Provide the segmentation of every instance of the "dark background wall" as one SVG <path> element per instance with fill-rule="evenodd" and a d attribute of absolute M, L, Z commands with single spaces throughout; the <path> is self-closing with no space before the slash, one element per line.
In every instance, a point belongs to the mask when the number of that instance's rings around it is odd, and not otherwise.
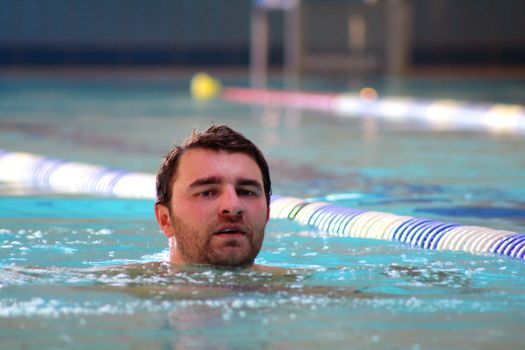
<path fill-rule="evenodd" d="M 508 63 L 525 64 L 525 1 L 521 0 L 417 0 L 413 2 L 415 11 L 413 16 L 414 38 L 412 59 L 414 63 L 490 63 L 503 64 Z"/>
<path fill-rule="evenodd" d="M 170 64 L 193 65 L 246 65 L 249 59 L 250 17 L 251 1 L 247 0 L 0 0 L 0 64 L 6 65 L 19 64 L 59 65 L 64 64 Z M 412 0 L 413 29 L 410 55 L 412 65 L 434 64 L 525 64 L 525 0 Z M 280 63 L 282 50 L 282 14 L 274 13 L 270 16 L 271 22 L 270 42 L 271 60 L 274 64 Z M 347 0 L 348 3 L 363 3 L 363 1 Z"/>

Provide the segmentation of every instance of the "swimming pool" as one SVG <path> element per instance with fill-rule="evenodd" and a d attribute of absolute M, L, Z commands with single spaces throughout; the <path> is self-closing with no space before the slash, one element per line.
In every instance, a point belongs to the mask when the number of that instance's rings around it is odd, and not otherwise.
<path fill-rule="evenodd" d="M 205 348 L 318 348 L 437 349 L 520 348 L 525 339 L 520 330 L 525 317 L 525 269 L 522 260 L 452 251 L 422 250 L 393 242 L 354 238 L 331 237 L 293 222 L 277 220 L 270 222 L 259 263 L 299 269 L 285 277 L 251 272 L 201 269 L 175 273 L 167 266 L 151 265 L 147 268 L 123 269 L 124 264 L 163 261 L 168 247 L 153 218 L 152 201 L 51 193 L 45 189 L 0 183 L 0 286 L 0 347 L 5 348 Z M 368 210 L 525 232 L 525 147 L 523 136 L 469 131 L 437 131 L 415 123 L 383 121 L 368 117 L 351 120 L 314 112 L 286 108 L 237 105 L 220 100 L 202 103 L 190 100 L 187 90 L 190 74 L 87 74 L 74 72 L 70 74 L 5 74 L 0 80 L 0 149 L 31 152 L 46 156 L 150 173 L 155 172 L 161 156 L 173 142 L 185 137 L 193 127 L 204 128 L 212 122 L 231 124 L 259 144 L 269 159 L 275 193 Z M 305 81 L 303 87 L 339 91 L 371 84 L 382 94 L 398 94 L 429 98 L 454 98 L 493 102 L 524 102 L 525 84 L 518 80 L 409 80 L 393 83 L 379 79 L 368 81 Z M 226 85 L 246 85 L 243 75 L 222 77 Z"/>

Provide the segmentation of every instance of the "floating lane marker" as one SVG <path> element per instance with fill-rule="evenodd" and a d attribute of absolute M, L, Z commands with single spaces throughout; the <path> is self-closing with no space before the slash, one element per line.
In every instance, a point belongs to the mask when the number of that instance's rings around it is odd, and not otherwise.
<path fill-rule="evenodd" d="M 63 193 L 75 193 L 108 195 L 126 198 L 155 198 L 155 176 L 150 174 L 124 171 L 94 165 L 75 162 L 70 162 L 19 152 L 0 152 L 0 181 L 15 183 L 20 183 L 27 186 L 44 188 Z"/>
<path fill-rule="evenodd" d="M 401 97 L 368 98 L 362 94 L 322 93 L 279 90 L 228 87 L 223 89 L 220 95 L 224 100 L 240 103 L 266 105 L 273 105 L 323 111 L 346 117 L 358 117 L 362 116 L 382 118 L 388 120 L 416 120 L 424 123 L 435 129 L 465 129 L 482 130 L 499 133 L 525 133 L 525 106 L 517 104 L 494 104 L 472 103 L 448 99 L 436 100 L 424 100 Z"/>
<path fill-rule="evenodd" d="M 287 219 L 311 226 L 330 236 L 367 238 L 396 241 L 420 248 L 442 250 L 459 250 L 472 253 L 481 254 L 485 253 L 502 255 L 525 260 L 525 234 L 482 227 L 461 225 L 433 220 L 376 212 L 366 212 L 339 206 L 323 202 L 315 202 L 292 197 L 277 197 L 271 201 L 271 219 Z"/>
<path fill-rule="evenodd" d="M 379 212 L 370 212 L 331 204 L 331 203 L 274 195 L 271 202 L 271 218 L 291 220 L 301 224 L 313 227 L 320 232 L 331 236 L 368 238 L 395 241 L 426 249 L 449 250 L 460 250 L 472 253 L 485 253 L 496 254 L 525 260 L 525 234 L 474 226 L 468 226 L 409 216 L 402 216 Z M 130 172 L 76 162 L 69 162 L 26 153 L 0 151 L 0 182 L 19 183 L 29 187 L 45 188 L 62 193 L 67 193 L 114 196 L 124 198 L 136 198 L 155 199 L 155 175 L 144 173 Z"/>

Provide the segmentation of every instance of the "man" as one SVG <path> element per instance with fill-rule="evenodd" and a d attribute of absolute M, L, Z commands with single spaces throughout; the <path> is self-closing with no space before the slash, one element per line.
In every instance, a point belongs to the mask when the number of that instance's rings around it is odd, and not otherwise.
<path fill-rule="evenodd" d="M 175 264 L 197 264 L 262 269 L 254 265 L 254 261 L 261 248 L 264 236 L 264 230 L 269 218 L 269 207 L 271 191 L 271 183 L 268 165 L 260 150 L 241 134 L 224 125 L 212 126 L 202 133 L 194 132 L 182 145 L 172 148 L 164 158 L 157 174 L 155 214 L 160 227 L 169 240 L 170 252 L 170 263 Z"/>

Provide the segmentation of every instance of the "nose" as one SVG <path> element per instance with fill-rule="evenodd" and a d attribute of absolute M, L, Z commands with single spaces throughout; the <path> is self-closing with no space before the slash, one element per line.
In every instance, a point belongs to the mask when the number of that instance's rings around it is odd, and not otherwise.
<path fill-rule="evenodd" d="M 220 214 L 228 216 L 241 216 L 243 213 L 243 209 L 242 204 L 236 191 L 235 188 L 229 188 L 225 189 L 221 197 L 220 208 Z"/>

